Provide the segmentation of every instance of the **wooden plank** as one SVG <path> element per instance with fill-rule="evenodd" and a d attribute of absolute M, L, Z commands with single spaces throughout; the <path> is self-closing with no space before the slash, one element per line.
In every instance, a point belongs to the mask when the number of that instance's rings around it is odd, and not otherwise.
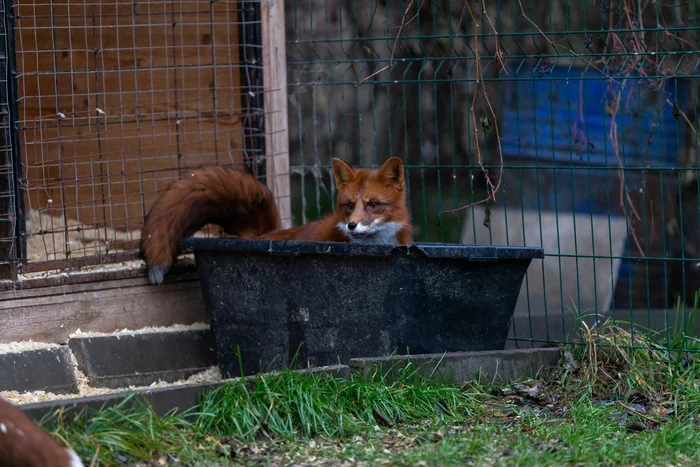
<path fill-rule="evenodd" d="M 57 271 L 53 271 L 42 269 L 46 273 L 36 275 L 22 276 L 19 281 L 5 280 L 0 280 L 0 293 L 14 293 L 31 289 L 44 290 L 55 287 L 62 286 L 136 278 L 144 278 L 148 275 L 145 266 L 136 268 L 126 267 L 122 265 L 109 263 L 100 265 L 97 269 L 81 268 Z M 195 262 L 188 258 L 181 258 L 174 265 L 165 280 L 165 284 L 185 279 L 189 279 L 188 275 L 196 271 Z M 147 279 L 142 279 L 145 286 Z"/>
<path fill-rule="evenodd" d="M 198 281 L 193 280 L 159 286 L 143 285 L 139 278 L 123 281 L 115 281 L 33 290 L 31 296 L 9 299 L 8 292 L 2 295 L 6 299 L 0 302 L 0 321 L 3 325 L 0 335 L 0 342 L 8 342 L 32 340 L 37 342 L 66 343 L 69 335 L 79 329 L 83 331 L 110 332 L 126 328 L 133 329 L 156 326 L 169 326 L 177 324 L 192 324 L 198 322 L 209 322 Z"/>
<path fill-rule="evenodd" d="M 69 284 L 54 286 L 15 290 L 0 292 L 0 302 L 21 298 L 42 297 L 48 297 L 57 295 L 76 294 L 76 293 L 125 288 L 151 285 L 148 279 L 144 274 L 138 277 L 110 280 L 106 280 L 84 283 Z M 186 283 L 197 281 L 197 274 L 181 274 L 183 275 L 169 276 L 165 284 Z"/>
<path fill-rule="evenodd" d="M 278 205 L 283 228 L 291 227 L 291 207 L 287 105 L 286 49 L 284 4 L 284 0 L 263 0 L 261 4 L 263 55 L 263 80 L 265 92 L 264 107 L 265 115 L 266 169 L 267 183 L 274 195 Z"/>

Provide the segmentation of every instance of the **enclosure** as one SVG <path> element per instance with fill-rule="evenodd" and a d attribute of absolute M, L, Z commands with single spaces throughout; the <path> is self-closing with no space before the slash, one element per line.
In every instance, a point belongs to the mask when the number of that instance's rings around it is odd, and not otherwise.
<path fill-rule="evenodd" d="M 377 166 L 390 156 L 401 156 L 406 167 L 415 242 L 541 246 L 547 256 L 530 267 L 519 298 L 508 346 L 572 341 L 580 317 L 590 321 L 609 317 L 656 330 L 669 347 L 675 331 L 694 336 L 694 293 L 698 286 L 698 187 L 697 3 L 624 0 L 572 2 L 419 0 L 397 2 L 259 1 L 73 1 L 31 2 L 7 0 L 2 9 L 2 116 L 3 154 L 1 224 L 5 312 L 9 326 L 0 338 L 5 342 L 32 339 L 61 343 L 76 329 L 110 332 L 118 328 L 184 324 L 207 320 L 190 259 L 185 258 L 163 288 L 148 287 L 137 253 L 142 222 L 156 197 L 187 170 L 209 164 L 231 165 L 253 173 L 273 188 L 285 225 L 300 225 L 333 210 L 335 196 L 329 163 L 334 156 L 359 166 Z M 45 297 L 56 295 L 58 286 L 65 299 L 49 311 Z M 209 227 L 197 235 L 218 235 Z"/>
<path fill-rule="evenodd" d="M 34 415 L 51 414 L 51 435 L 96 465 L 240 462 L 316 463 L 485 464 L 697 465 L 700 460 L 697 293 L 700 283 L 699 80 L 698 2 L 638 0 L 359 0 L 336 2 L 325 0 L 38 0 L 2 0 L 0 14 L 0 395 Z M 206 245 L 196 264 L 186 250 L 161 286 L 150 285 L 138 251 L 144 218 L 159 195 L 193 169 L 211 164 L 230 166 L 254 174 L 272 190 L 285 227 L 302 225 L 332 211 L 338 198 L 330 162 L 337 157 L 357 167 L 378 167 L 391 155 L 403 159 L 415 245 L 373 245 L 349 262 L 343 255 L 355 245 L 285 244 L 275 248 L 261 241 L 188 239 L 189 246 Z M 256 365 L 240 358 L 239 343 L 276 353 L 273 333 L 294 335 L 293 345 L 308 340 L 307 330 L 317 331 L 316 348 L 294 354 L 298 370 L 227 380 L 216 345 L 216 317 L 207 308 L 207 283 L 223 317 L 237 314 L 230 303 L 241 296 L 248 328 L 233 320 L 218 327 L 231 366 Z M 398 315 L 408 335 L 432 334 L 419 354 L 357 358 L 358 341 L 388 351 L 409 341 L 386 338 Z M 474 352 L 433 353 L 450 330 L 453 344 L 488 321 L 500 320 L 497 339 L 485 331 Z M 532 255 L 494 264 L 511 285 L 524 279 L 504 295 L 479 252 L 515 250 L 504 247 L 528 247 Z M 477 252 L 467 272 L 437 263 L 459 248 Z M 285 286 L 310 294 L 322 320 L 285 295 Z M 226 273 L 197 275 L 227 255 L 239 262 Z M 359 290 L 400 290 L 391 296 L 351 297 Z M 425 292 L 425 283 L 440 281 L 449 299 Z M 219 228 L 207 225 L 195 237 L 220 237 Z M 95 417 L 71 416 L 81 407 L 98 411 Z M 273 278 L 267 265 L 293 265 Z M 500 294 L 517 301 L 513 319 Z M 326 283 L 310 287 L 312 273 L 322 274 Z M 255 269 L 248 282 L 229 279 Z M 354 279 L 332 283 L 342 269 Z M 131 394 L 144 397 L 147 407 L 132 404 Z M 417 255 L 430 242 L 434 257 Z M 382 310 L 384 322 L 361 306 Z M 336 339 L 346 328 L 353 339 Z M 377 361 L 394 365 L 386 374 Z M 299 311 L 290 319 L 288 301 Z"/>

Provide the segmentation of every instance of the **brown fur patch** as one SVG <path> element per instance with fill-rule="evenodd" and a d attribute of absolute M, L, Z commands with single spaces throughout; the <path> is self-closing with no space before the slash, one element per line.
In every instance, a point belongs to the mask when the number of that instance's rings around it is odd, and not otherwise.
<path fill-rule="evenodd" d="M 55 440 L 46 431 L 31 420 L 22 412 L 7 401 L 0 399 L 0 466 L 7 467 L 44 467 L 48 466 L 63 467 L 70 467 L 71 460 L 67 449 L 62 446 Z"/>
<path fill-rule="evenodd" d="M 180 237 L 190 236 L 207 224 L 220 225 L 228 236 L 251 239 L 348 242 L 347 238 L 336 227 L 339 222 L 348 222 L 357 218 L 365 221 L 379 215 L 387 222 L 401 222 L 405 227 L 396 235 L 399 243 L 406 244 L 411 242 L 412 232 L 406 197 L 402 162 L 397 158 L 391 158 L 379 169 L 354 169 L 339 159 L 333 159 L 334 176 L 339 192 L 338 202 L 335 212 L 320 220 L 286 230 L 280 230 L 280 219 L 271 191 L 252 176 L 234 169 L 216 166 L 204 167 L 176 182 L 154 204 L 146 218 L 141 237 L 141 254 L 149 268 L 161 268 L 167 270 L 173 263 L 177 255 Z M 347 208 L 349 201 L 353 203 L 352 209 Z"/>

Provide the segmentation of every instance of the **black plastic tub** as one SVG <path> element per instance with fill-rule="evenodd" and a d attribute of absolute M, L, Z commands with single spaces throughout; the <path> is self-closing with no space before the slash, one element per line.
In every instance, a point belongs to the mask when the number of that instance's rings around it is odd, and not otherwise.
<path fill-rule="evenodd" d="M 350 358 L 387 356 L 393 353 L 410 354 L 503 349 L 524 275 L 533 258 L 544 258 L 542 248 L 423 244 L 405 246 L 312 242 L 184 238 L 181 247 L 194 250 L 200 282 L 215 338 L 219 365 L 225 377 L 248 375 L 258 372 L 285 368 L 295 363 L 296 367 L 320 366 L 347 362 Z"/>

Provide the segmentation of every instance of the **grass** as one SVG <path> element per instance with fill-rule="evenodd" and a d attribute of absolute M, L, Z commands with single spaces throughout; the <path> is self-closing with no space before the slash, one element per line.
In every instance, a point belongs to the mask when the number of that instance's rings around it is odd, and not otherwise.
<path fill-rule="evenodd" d="M 609 323 L 593 329 L 584 326 L 578 345 L 571 347 L 561 365 L 532 379 L 506 384 L 473 381 L 464 387 L 422 379 L 409 366 L 397 381 L 389 382 L 378 375 L 367 381 L 356 375 L 348 382 L 322 375 L 285 372 L 256 379 L 251 385 L 236 380 L 206 395 L 196 411 L 159 417 L 136 398 L 102 411 L 88 419 L 58 414 L 43 422 L 57 438 L 74 448 L 88 463 L 94 456 L 96 465 L 357 465 L 552 465 L 698 465 L 700 461 L 700 367 L 694 354 L 668 352 L 638 333 L 633 335 Z"/>

